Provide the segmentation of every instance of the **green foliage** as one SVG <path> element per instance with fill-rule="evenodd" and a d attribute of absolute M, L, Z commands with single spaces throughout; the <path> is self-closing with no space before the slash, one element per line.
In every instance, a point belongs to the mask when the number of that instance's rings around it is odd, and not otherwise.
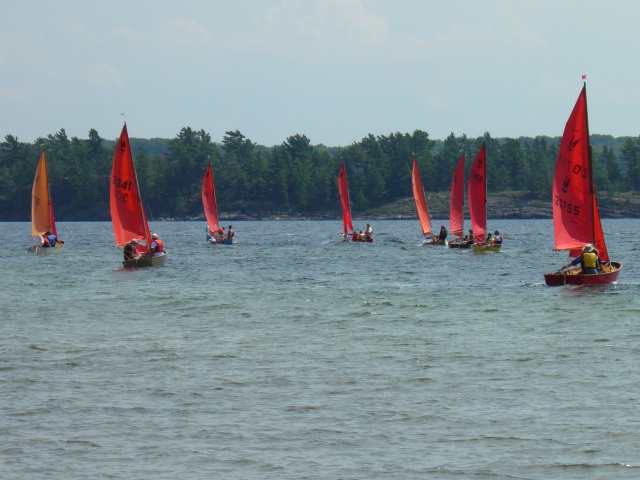
<path fill-rule="evenodd" d="M 254 143 L 237 130 L 225 132 L 221 144 L 214 144 L 208 132 L 185 127 L 172 139 L 131 139 L 139 184 L 150 218 L 190 218 L 202 216 L 201 183 L 207 164 L 212 163 L 218 205 L 221 212 L 239 212 L 254 216 L 289 213 L 340 215 L 337 176 L 341 162 L 346 165 L 353 211 L 379 207 L 411 195 L 411 168 L 413 155 L 417 159 L 426 192 L 448 192 L 455 166 L 462 153 L 466 154 L 466 175 L 482 143 L 486 143 L 489 186 L 491 192 L 518 190 L 534 195 L 546 195 L 550 193 L 560 138 L 547 137 L 494 139 L 487 133 L 477 139 L 451 133 L 445 140 L 431 140 L 427 132 L 417 130 L 410 134 L 397 132 L 378 136 L 371 134 L 346 147 L 314 146 L 309 138 L 301 133 L 289 136 L 279 145 L 268 148 Z M 108 186 L 115 141 L 102 139 L 95 129 L 90 129 L 86 139 L 70 138 L 63 129 L 29 144 L 21 142 L 10 134 L 0 144 L 0 220 L 27 220 L 30 215 L 31 185 L 40 153 L 44 147 L 48 157 L 50 184 L 57 219 L 62 220 L 109 220 Z M 640 138 L 593 135 L 593 164 L 596 186 L 599 191 L 640 190 Z"/>

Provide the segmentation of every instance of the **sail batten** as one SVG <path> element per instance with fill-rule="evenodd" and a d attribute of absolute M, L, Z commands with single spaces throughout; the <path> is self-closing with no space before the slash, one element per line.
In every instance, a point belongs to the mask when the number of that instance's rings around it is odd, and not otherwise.
<path fill-rule="evenodd" d="M 464 173 L 465 155 L 463 151 L 456 167 L 452 181 L 450 196 L 450 232 L 458 238 L 462 238 L 464 234 L 464 214 L 463 210 L 464 206 Z"/>
<path fill-rule="evenodd" d="M 421 226 L 423 235 L 428 236 L 432 235 L 432 229 L 430 220 L 425 196 L 416 157 L 413 158 L 412 178 L 412 183 L 414 198 L 418 216 Z"/>
<path fill-rule="evenodd" d="M 209 163 L 204 176 L 202 186 L 202 193 L 201 191 L 204 213 L 211 232 L 215 232 L 219 228 L 218 221 L 217 207 L 213 177 L 211 163 Z"/>

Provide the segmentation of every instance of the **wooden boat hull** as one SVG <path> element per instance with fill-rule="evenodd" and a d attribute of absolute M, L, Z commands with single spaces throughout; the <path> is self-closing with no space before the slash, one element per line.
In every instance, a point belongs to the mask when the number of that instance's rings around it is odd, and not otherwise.
<path fill-rule="evenodd" d="M 122 262 L 125 269 L 126 268 L 139 268 L 159 266 L 164 266 L 166 261 L 167 252 L 163 252 L 165 254 L 156 256 L 144 255 L 136 259 L 132 259 L 128 260 Z"/>
<path fill-rule="evenodd" d="M 63 251 L 64 247 L 64 244 L 60 244 L 53 247 L 44 247 L 41 245 L 34 245 L 27 248 L 27 252 L 46 255 L 59 253 Z"/>
<path fill-rule="evenodd" d="M 467 243 L 458 238 L 450 240 L 447 244 L 449 248 L 464 249 L 470 249 L 472 245 L 471 243 Z"/>
<path fill-rule="evenodd" d="M 474 252 L 500 252 L 501 250 L 501 245 L 496 245 L 476 244 L 478 245 L 473 245 L 472 248 Z"/>
<path fill-rule="evenodd" d="M 578 285 L 607 285 L 616 283 L 619 274 L 623 264 L 616 262 L 611 262 L 611 265 L 605 266 L 605 271 L 597 274 L 589 274 L 583 275 L 579 266 L 562 273 L 556 272 L 544 275 L 546 286 Z"/>

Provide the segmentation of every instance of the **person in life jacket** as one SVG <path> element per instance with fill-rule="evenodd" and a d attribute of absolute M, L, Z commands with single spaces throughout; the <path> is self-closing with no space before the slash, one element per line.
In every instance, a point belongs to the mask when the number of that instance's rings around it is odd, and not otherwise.
<path fill-rule="evenodd" d="M 592 245 L 589 244 L 582 248 L 583 254 L 573 260 L 566 268 L 580 264 L 582 270 L 581 271 L 582 274 L 597 274 L 600 269 L 601 271 L 601 262 L 598 257 L 597 252 Z"/>
<path fill-rule="evenodd" d="M 235 234 L 234 229 L 233 231 L 232 225 L 229 225 L 227 233 L 227 238 L 228 240 L 232 240 Z"/>
<path fill-rule="evenodd" d="M 53 235 L 51 231 L 47 231 L 45 235 L 41 238 L 43 238 L 43 247 L 55 247 L 57 242 L 57 236 Z"/>
<path fill-rule="evenodd" d="M 153 256 L 158 256 L 163 254 L 164 252 L 163 241 L 158 238 L 157 234 L 153 233 L 152 236 L 151 250 L 149 251 L 151 252 Z"/>
<path fill-rule="evenodd" d="M 492 243 L 495 245 L 501 245 L 503 240 L 503 238 L 498 230 L 495 230 Z"/>
<path fill-rule="evenodd" d="M 136 239 L 132 239 L 129 244 L 125 245 L 123 253 L 124 253 L 124 259 L 125 261 L 140 257 L 138 256 L 136 245 L 138 243 Z"/>

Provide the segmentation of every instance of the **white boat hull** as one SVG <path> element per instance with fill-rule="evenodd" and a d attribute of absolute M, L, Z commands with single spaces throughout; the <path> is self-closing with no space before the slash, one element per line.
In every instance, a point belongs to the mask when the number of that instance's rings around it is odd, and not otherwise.
<path fill-rule="evenodd" d="M 65 245 L 59 245 L 55 247 L 44 247 L 41 245 L 34 245 L 27 248 L 27 252 L 36 254 L 47 255 L 59 253 L 63 251 Z"/>

